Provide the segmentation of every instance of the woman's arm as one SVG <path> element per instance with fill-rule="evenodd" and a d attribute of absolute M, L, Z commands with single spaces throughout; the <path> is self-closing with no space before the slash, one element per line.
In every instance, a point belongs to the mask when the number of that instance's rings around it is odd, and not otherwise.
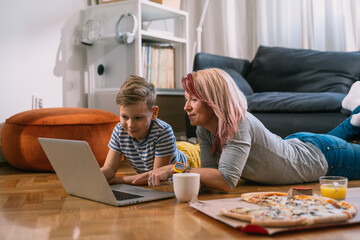
<path fill-rule="evenodd" d="M 237 183 L 241 176 L 249 155 L 251 144 L 251 138 L 248 124 L 243 124 L 244 122 L 239 125 L 239 128 L 232 141 L 227 142 L 223 148 L 219 159 L 211 153 L 211 149 L 213 142 L 213 135 L 204 128 L 198 127 L 196 132 L 199 139 L 201 163 L 201 167 L 207 169 L 217 170 L 216 175 L 214 172 L 209 175 L 202 182 L 205 186 L 212 187 L 216 185 L 220 185 L 219 190 L 226 191 L 226 187 L 232 188 L 236 187 Z M 220 180 L 226 183 L 226 185 L 222 184 Z M 215 177 L 212 181 L 211 177 Z M 220 181 L 219 183 L 214 181 Z"/>
<path fill-rule="evenodd" d="M 209 168 L 194 168 L 189 171 L 192 173 L 199 173 L 200 175 L 200 182 L 207 187 L 219 190 L 225 192 L 230 192 L 232 189 L 226 182 L 219 171 L 220 170 Z"/>

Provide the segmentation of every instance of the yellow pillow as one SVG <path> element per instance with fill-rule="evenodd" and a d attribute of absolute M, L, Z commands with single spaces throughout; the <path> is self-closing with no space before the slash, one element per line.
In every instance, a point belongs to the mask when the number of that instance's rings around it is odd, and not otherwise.
<path fill-rule="evenodd" d="M 192 168 L 199 168 L 201 167 L 200 156 L 200 148 L 199 144 L 197 144 L 195 145 L 188 142 L 180 141 L 178 141 L 177 144 L 177 148 L 183 152 L 185 153 L 185 154 L 188 158 L 188 165 Z"/>

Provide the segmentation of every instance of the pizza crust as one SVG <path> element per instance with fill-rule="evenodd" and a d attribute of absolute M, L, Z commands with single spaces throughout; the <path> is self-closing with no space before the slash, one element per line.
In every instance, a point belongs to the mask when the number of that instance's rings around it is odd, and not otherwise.
<path fill-rule="evenodd" d="M 308 224 L 307 219 L 303 218 L 297 218 L 299 219 L 286 220 L 278 221 L 280 220 L 267 219 L 269 220 L 263 219 L 255 219 L 250 222 L 253 224 L 258 225 L 266 227 L 290 227 L 299 226 L 303 226 Z"/>
<path fill-rule="evenodd" d="M 349 220 L 349 215 L 345 213 L 341 213 L 334 215 L 330 215 L 326 216 L 318 217 L 309 218 L 308 221 L 309 221 L 308 224 L 310 225 L 317 224 L 321 224 L 337 222 Z"/>
<path fill-rule="evenodd" d="M 232 212 L 231 210 L 221 209 L 220 212 L 222 215 L 243 221 L 252 223 L 253 224 L 266 227 L 285 227 L 300 226 L 307 225 L 308 223 L 306 218 L 290 219 L 283 220 L 269 219 L 257 219 L 252 216 L 253 215 L 249 215 L 238 213 Z"/>
<path fill-rule="evenodd" d="M 348 210 L 346 211 L 349 215 L 350 214 L 351 217 L 349 219 L 353 217 L 357 212 L 357 210 L 355 206 L 349 203 L 342 201 L 338 203 L 340 204 Z"/>
<path fill-rule="evenodd" d="M 252 198 L 262 198 L 268 196 L 280 196 L 287 197 L 287 193 L 277 192 L 252 192 L 250 193 L 245 193 L 241 195 L 241 198 L 246 201 L 247 201 Z"/>
<path fill-rule="evenodd" d="M 248 222 L 251 222 L 252 218 L 252 216 L 250 215 L 241 214 L 237 213 L 234 213 L 230 211 L 225 209 L 221 209 L 220 212 L 222 214 L 226 216 L 234 218 L 240 220 Z"/>

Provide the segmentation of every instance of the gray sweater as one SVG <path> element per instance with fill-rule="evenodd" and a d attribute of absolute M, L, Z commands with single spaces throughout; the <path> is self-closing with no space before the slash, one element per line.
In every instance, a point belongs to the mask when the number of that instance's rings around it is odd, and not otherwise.
<path fill-rule="evenodd" d="M 318 181 L 319 177 L 325 175 L 328 168 L 328 164 L 323 154 L 317 147 L 312 144 L 295 139 L 284 140 L 280 137 L 272 133 L 255 117 L 251 113 L 247 113 L 245 120 L 239 123 L 237 132 L 232 141 L 227 142 L 223 149 L 218 162 L 216 156 L 211 155 L 211 148 L 213 144 L 214 136 L 209 131 L 202 127 L 197 127 L 197 135 L 199 139 L 200 146 L 201 168 L 217 168 L 229 186 L 233 189 L 237 184 L 239 179 L 242 178 L 246 180 L 266 184 L 289 184 Z"/>

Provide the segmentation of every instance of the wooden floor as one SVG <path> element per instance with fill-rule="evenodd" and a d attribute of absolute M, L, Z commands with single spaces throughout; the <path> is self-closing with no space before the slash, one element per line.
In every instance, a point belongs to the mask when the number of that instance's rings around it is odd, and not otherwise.
<path fill-rule="evenodd" d="M 184 203 L 177 203 L 175 198 L 123 207 L 115 207 L 67 195 L 57 177 L 54 173 L 41 173 L 21 171 L 6 164 L 0 164 L 0 240 L 13 239 L 109 239 L 194 239 L 198 240 L 205 239 L 237 239 L 241 238 L 254 239 L 263 238 L 296 239 L 359 239 L 360 233 L 360 225 L 327 228 L 278 234 L 271 237 L 250 235 L 234 229 L 207 216 Z M 224 194 L 216 192 L 209 192 L 199 196 L 200 200 L 216 199 L 238 197 L 241 193 L 253 191 L 287 191 L 291 186 L 265 186 L 243 183 L 229 194 Z M 124 165 L 117 175 L 123 175 L 133 173 L 128 165 Z M 349 187 L 360 187 L 360 181 L 350 181 Z M 172 185 L 165 185 L 157 188 L 168 191 L 172 191 Z M 297 185 L 311 187 L 317 191 L 318 183 Z"/>

